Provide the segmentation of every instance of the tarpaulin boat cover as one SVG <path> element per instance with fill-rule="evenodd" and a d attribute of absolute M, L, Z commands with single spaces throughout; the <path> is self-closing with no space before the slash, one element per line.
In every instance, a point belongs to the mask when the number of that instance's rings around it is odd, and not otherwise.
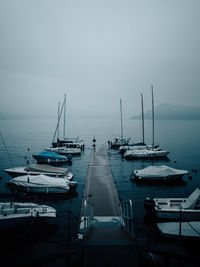
<path fill-rule="evenodd" d="M 165 165 L 161 165 L 163 166 L 150 166 L 141 170 L 138 170 L 134 171 L 134 174 L 139 177 L 147 178 L 154 177 L 165 177 L 177 175 L 183 175 L 188 173 L 189 172 L 185 170 L 181 170 L 169 167 Z"/>
<path fill-rule="evenodd" d="M 40 172 L 53 173 L 57 173 L 63 175 L 64 175 L 68 172 L 68 168 L 55 167 L 50 165 L 44 164 L 33 164 L 25 168 L 25 171 L 36 172 Z"/>
<path fill-rule="evenodd" d="M 69 189 L 69 187 L 70 181 L 64 178 L 59 178 L 49 177 L 45 175 L 41 174 L 40 175 L 30 176 L 29 175 L 21 176 L 15 178 L 10 180 L 9 183 L 11 183 L 19 186 L 28 187 L 59 187 L 65 189 Z"/>
<path fill-rule="evenodd" d="M 58 154 L 54 152 L 48 151 L 43 151 L 37 154 L 34 154 L 31 156 L 36 157 L 45 158 L 49 159 L 47 158 L 52 159 L 66 159 L 66 157 Z"/>

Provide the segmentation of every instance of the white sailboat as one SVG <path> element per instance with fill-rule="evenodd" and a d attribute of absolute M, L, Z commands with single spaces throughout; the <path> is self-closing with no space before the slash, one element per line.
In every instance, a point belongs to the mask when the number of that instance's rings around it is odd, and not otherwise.
<path fill-rule="evenodd" d="M 56 152 L 57 153 L 62 154 L 60 153 L 70 154 L 74 154 L 79 155 L 84 148 L 84 144 L 83 140 L 80 140 L 79 137 L 72 138 L 66 137 L 66 93 L 65 95 L 63 103 L 63 104 L 60 111 L 60 104 L 59 102 L 58 111 L 58 120 L 56 128 L 54 134 L 52 142 L 52 147 L 47 149 L 56 148 L 64 147 L 67 148 L 67 149 Z M 62 114 L 63 112 L 64 114 L 63 125 L 63 139 L 60 139 L 59 134 L 60 118 L 61 120 Z M 57 140 L 56 142 L 54 141 L 56 136 L 57 133 Z"/>
<path fill-rule="evenodd" d="M 133 150 L 128 150 L 124 153 L 124 157 L 127 159 L 138 159 L 142 158 L 146 159 L 153 158 L 161 158 L 166 157 L 169 153 L 168 151 L 162 150 L 157 147 L 157 145 L 155 148 L 154 141 L 154 105 L 153 90 L 153 86 L 151 86 L 152 98 L 152 148 L 148 149 L 137 150 L 131 149 Z M 144 141 L 144 125 L 143 127 L 143 143 Z M 142 99 L 142 108 L 143 106 L 143 97 Z M 145 118 L 141 119 L 144 120 L 144 119 Z M 142 116 L 143 118 L 143 115 Z"/>
<path fill-rule="evenodd" d="M 114 140 L 110 141 L 108 141 L 109 147 L 112 148 L 118 148 L 122 146 L 128 145 L 128 144 L 130 140 L 130 138 L 124 138 L 123 131 L 123 125 L 122 110 L 122 101 L 120 98 L 120 110 L 121 126 L 121 137 L 119 138 L 114 138 Z"/>

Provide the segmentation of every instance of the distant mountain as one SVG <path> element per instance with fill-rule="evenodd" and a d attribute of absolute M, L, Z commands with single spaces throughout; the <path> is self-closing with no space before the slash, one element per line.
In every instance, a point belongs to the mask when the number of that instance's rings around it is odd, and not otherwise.
<path fill-rule="evenodd" d="M 168 104 L 162 104 L 160 105 L 159 105 L 154 108 L 154 112 L 155 120 L 200 120 L 200 107 L 185 106 Z M 148 111 L 144 114 L 144 118 L 148 120 L 151 119 L 152 119 L 152 111 Z M 131 117 L 131 119 L 140 119 L 141 117 L 141 115 L 138 115 Z"/>

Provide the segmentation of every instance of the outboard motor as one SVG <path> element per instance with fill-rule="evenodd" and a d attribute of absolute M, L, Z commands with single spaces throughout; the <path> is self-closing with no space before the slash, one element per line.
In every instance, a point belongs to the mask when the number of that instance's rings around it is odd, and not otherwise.
<path fill-rule="evenodd" d="M 75 191 L 75 190 L 77 186 L 77 182 L 75 181 L 70 181 L 70 185 L 69 183 L 70 189 L 71 191 Z"/>
<path fill-rule="evenodd" d="M 147 212 L 148 212 L 152 213 L 154 209 L 155 205 L 155 201 L 152 199 L 148 197 L 146 198 L 145 198 L 144 202 L 144 206 Z"/>
<path fill-rule="evenodd" d="M 69 164 L 72 160 L 72 155 L 70 154 L 68 154 L 67 157 Z"/>

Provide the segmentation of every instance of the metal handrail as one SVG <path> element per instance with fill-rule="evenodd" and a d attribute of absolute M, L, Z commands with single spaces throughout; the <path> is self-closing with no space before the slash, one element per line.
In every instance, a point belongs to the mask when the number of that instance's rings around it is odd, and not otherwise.
<path fill-rule="evenodd" d="M 134 221 L 133 204 L 131 199 L 125 201 L 122 201 L 120 204 L 120 212 L 121 214 L 120 219 L 121 227 L 132 237 L 134 234 Z"/>
<path fill-rule="evenodd" d="M 84 221 L 84 238 L 86 237 L 88 233 L 91 229 L 93 226 L 93 219 L 94 205 L 88 201 L 86 200 L 84 201 L 83 210 L 83 220 L 81 221 Z"/>

